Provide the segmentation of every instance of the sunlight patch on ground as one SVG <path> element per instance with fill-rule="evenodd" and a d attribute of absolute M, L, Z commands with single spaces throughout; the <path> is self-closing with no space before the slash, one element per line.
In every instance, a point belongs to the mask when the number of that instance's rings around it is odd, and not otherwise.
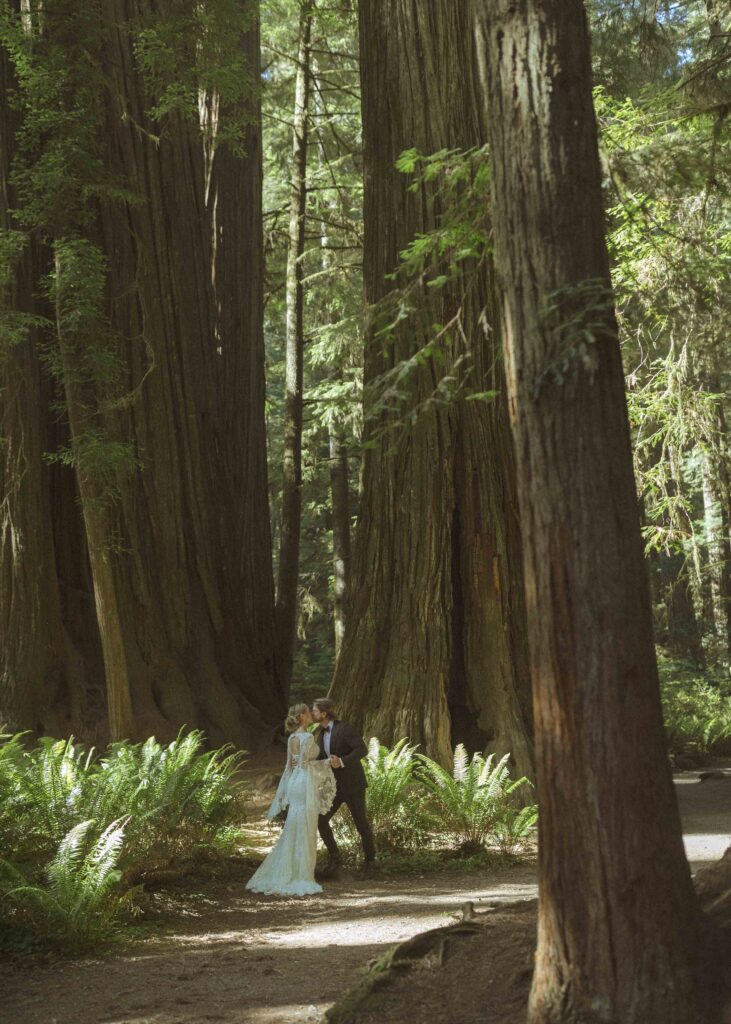
<path fill-rule="evenodd" d="M 721 858 L 726 850 L 731 844 L 731 831 L 726 834 L 691 834 L 684 837 L 686 855 L 691 866 L 698 866 L 702 864 L 715 861 Z"/>
<path fill-rule="evenodd" d="M 164 941 L 168 944 L 183 947 L 192 947 L 203 946 L 207 948 L 214 946 L 235 946 L 239 945 L 246 949 L 252 948 L 251 943 L 247 942 L 248 935 L 240 930 L 221 931 L 217 930 L 213 932 L 189 933 L 164 937 Z"/>
<path fill-rule="evenodd" d="M 294 1004 L 274 1007 L 249 1008 L 247 1015 L 247 1022 L 254 1024 L 282 1024 L 282 1022 L 320 1022 L 323 1014 L 330 1004 L 324 1003 L 318 1005 L 312 1004 L 306 1006 Z"/>
<path fill-rule="evenodd" d="M 382 917 L 374 916 L 351 921 L 345 927 L 342 922 L 337 920 L 321 925 L 309 925 L 304 928 L 292 931 L 268 935 L 268 944 L 273 947 L 305 948 L 309 949 L 371 946 L 392 943 L 394 939 L 394 931 L 398 936 L 402 931 L 412 935 L 415 929 L 413 917 L 401 923 L 398 919 L 387 928 Z M 424 923 L 424 928 L 429 927 L 429 923 Z"/>

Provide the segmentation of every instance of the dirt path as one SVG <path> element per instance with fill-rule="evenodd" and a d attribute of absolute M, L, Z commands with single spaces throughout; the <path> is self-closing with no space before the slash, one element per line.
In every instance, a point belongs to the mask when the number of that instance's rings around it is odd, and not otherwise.
<path fill-rule="evenodd" d="M 357 979 L 359 969 L 389 946 L 426 929 L 444 924 L 464 901 L 499 903 L 531 898 L 536 892 L 534 874 L 530 866 L 520 865 L 473 875 L 441 874 L 331 883 L 323 897 L 310 902 L 248 895 L 242 881 L 211 883 L 202 893 L 186 893 L 167 901 L 174 914 L 174 926 L 121 952 L 97 958 L 0 966 L 0 1020 L 11 1024 L 200 1024 L 211 1021 L 227 1024 L 289 1024 L 319 1020 L 324 1010 Z M 722 779 L 699 782 L 697 773 L 686 773 L 677 780 L 689 856 L 696 867 L 720 855 L 731 840 L 731 767 Z"/>

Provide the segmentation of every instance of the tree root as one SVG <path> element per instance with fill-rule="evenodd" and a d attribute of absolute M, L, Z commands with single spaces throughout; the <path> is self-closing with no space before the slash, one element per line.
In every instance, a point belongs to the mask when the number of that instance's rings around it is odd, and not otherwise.
<path fill-rule="evenodd" d="M 452 952 L 451 947 L 465 938 L 478 933 L 481 927 L 480 920 L 485 914 L 476 914 L 472 902 L 468 901 L 460 908 L 461 919 L 454 924 L 429 930 L 404 941 L 370 964 L 362 980 L 326 1012 L 325 1019 L 329 1024 L 358 1024 L 361 1012 L 368 1009 L 373 996 L 407 971 L 419 966 L 439 967 Z"/>

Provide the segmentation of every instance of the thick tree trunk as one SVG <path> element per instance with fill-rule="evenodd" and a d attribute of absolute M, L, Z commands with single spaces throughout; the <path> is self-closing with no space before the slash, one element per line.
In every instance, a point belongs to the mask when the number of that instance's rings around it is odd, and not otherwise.
<path fill-rule="evenodd" d="M 596 132 L 592 106 L 589 37 L 581 2 L 478 0 L 476 22 L 489 98 L 496 261 L 502 289 L 510 408 L 517 460 L 533 684 L 540 816 L 539 867 L 539 936 L 530 1012 L 533 1024 L 661 1024 L 691 1024 L 702 1019 L 694 958 L 699 944 L 699 917 L 682 843 L 680 823 L 665 746 L 653 643 L 649 590 L 643 558 L 620 355 L 606 256 Z"/>
<path fill-rule="evenodd" d="M 519 772 L 532 775 L 532 754 L 527 725 L 528 681 L 519 538 L 514 494 L 512 455 L 504 402 L 467 401 L 465 394 L 500 388 L 501 370 L 495 364 L 492 284 L 488 265 L 471 266 L 462 279 L 442 289 L 417 284 L 410 314 L 387 335 L 379 333 L 391 311 L 377 308 L 366 340 L 366 446 L 362 471 L 361 512 L 356 535 L 346 637 L 333 681 L 333 694 L 346 716 L 387 743 L 406 736 L 443 762 L 449 761 L 453 744 L 462 740 L 472 748 L 512 752 Z M 360 17 L 365 180 L 365 291 L 370 308 L 386 302 L 401 251 L 419 234 L 437 227 L 441 211 L 434 184 L 411 189 L 411 180 L 394 168 L 400 153 L 412 147 L 427 155 L 443 148 L 469 149 L 483 144 L 486 137 L 467 8 L 444 0 L 417 5 L 403 0 L 363 0 Z M 444 404 L 433 400 L 445 372 L 437 361 L 413 359 L 434 337 L 433 323 L 451 324 L 441 340 L 441 353 L 460 379 L 461 396 Z M 397 410 L 377 415 L 381 378 L 407 359 L 417 364 L 399 386 L 408 396 Z"/>
<path fill-rule="evenodd" d="M 335 656 L 336 662 L 341 651 L 346 629 L 345 604 L 350 568 L 350 512 L 348 466 L 348 447 L 342 432 L 339 428 L 332 425 L 329 429 L 329 453 L 330 465 L 334 592 L 333 609 Z"/>
<path fill-rule="evenodd" d="M 233 111 L 216 96 L 216 132 L 204 146 L 197 125 L 173 111 L 157 122 L 149 115 L 153 102 L 134 47 L 139 28 L 157 28 L 169 13 L 167 6 L 124 0 L 99 0 L 99 21 L 68 0 L 44 4 L 43 35 L 34 43 L 33 60 L 58 47 L 69 67 L 61 97 L 76 110 L 90 95 L 83 77 L 90 60 L 102 69 L 104 86 L 88 114 L 89 166 L 101 165 L 94 178 L 96 202 L 75 197 L 77 217 L 44 225 L 57 238 L 56 253 L 71 253 L 73 245 L 91 246 L 108 268 L 95 321 L 83 324 L 84 308 L 61 334 L 60 353 L 109 686 L 112 733 L 171 737 L 184 725 L 202 727 L 213 742 L 257 743 L 262 723 L 276 723 L 284 708 L 274 673 L 274 605 L 265 462 L 262 313 L 261 144 L 257 86 L 259 62 L 258 29 L 250 4 L 242 0 L 230 32 L 240 32 L 240 57 L 251 68 L 252 94 Z M 241 147 L 225 135 L 234 114 L 249 125 Z M 75 265 L 67 260 L 54 280 L 58 295 Z M 179 34 L 178 44 L 191 47 L 189 68 L 195 65 L 195 41 Z M 104 194 L 104 183 L 124 182 L 126 193 Z M 90 438 L 98 444 L 91 461 L 83 459 Z M 111 376 L 94 372 L 112 366 Z"/>
<path fill-rule="evenodd" d="M 43 253 L 37 241 L 23 232 L 11 213 L 19 204 L 10 176 L 21 113 L 9 101 L 10 90 L 17 87 L 11 57 L 0 45 L 0 231 L 17 233 L 21 249 L 13 260 L 7 250 L 0 283 L 0 723 L 12 730 L 29 729 L 39 735 L 81 735 L 93 738 L 93 720 L 104 700 L 96 681 L 101 673 L 98 636 L 89 586 L 83 525 L 77 506 L 72 473 L 43 460 L 47 452 L 67 439 L 54 437 L 61 430 L 50 404 L 57 400 L 52 381 L 44 374 L 39 354 L 43 335 L 37 318 L 47 317 L 50 311 L 38 295 Z"/>
<path fill-rule="evenodd" d="M 302 495 L 303 358 L 304 354 L 304 303 L 302 258 L 304 254 L 307 192 L 308 110 L 310 86 L 310 45 L 312 14 L 308 4 L 303 0 L 301 6 L 295 90 L 288 254 L 286 276 L 286 340 L 282 507 L 276 608 L 277 646 L 283 691 L 289 693 L 295 651 Z"/>
<path fill-rule="evenodd" d="M 203 726 L 214 742 L 254 743 L 262 721 L 275 723 L 284 706 L 274 680 L 272 590 L 263 419 L 261 180 L 260 122 L 255 84 L 248 102 L 250 121 L 243 156 L 227 141 L 214 140 L 208 178 L 198 129 L 172 114 L 160 140 L 148 113 L 150 99 L 134 55 L 129 25 L 146 16 L 133 0 L 103 0 L 107 47 L 104 59 L 110 83 L 107 134 L 109 163 L 145 201 L 118 211 L 110 207 L 102 210 L 102 235 L 114 261 L 114 281 L 109 300 L 112 327 L 119 338 L 135 401 L 122 411 L 117 426 L 121 437 L 134 439 L 143 469 L 122 492 L 120 506 L 128 553 L 116 560 L 138 733 L 171 732 L 182 724 Z M 255 74 L 258 67 L 258 28 L 248 4 L 241 4 L 249 26 L 241 39 L 241 56 Z M 219 107 L 219 134 L 228 127 L 225 99 Z"/>

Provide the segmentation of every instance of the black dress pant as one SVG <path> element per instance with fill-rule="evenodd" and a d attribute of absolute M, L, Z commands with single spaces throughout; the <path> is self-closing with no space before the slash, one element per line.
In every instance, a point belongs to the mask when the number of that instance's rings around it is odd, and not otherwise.
<path fill-rule="evenodd" d="M 319 816 L 318 823 L 319 833 L 328 851 L 329 859 L 337 862 L 341 857 L 329 822 L 333 816 L 344 803 L 349 809 L 362 842 L 365 862 L 370 864 L 375 858 L 375 845 L 372 830 L 366 813 L 366 789 L 360 789 L 347 794 L 337 791 L 333 805 L 327 814 Z"/>

